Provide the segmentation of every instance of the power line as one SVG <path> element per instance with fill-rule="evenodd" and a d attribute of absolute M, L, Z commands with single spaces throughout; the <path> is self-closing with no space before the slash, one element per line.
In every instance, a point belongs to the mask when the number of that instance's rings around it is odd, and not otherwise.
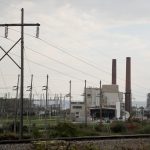
<path fill-rule="evenodd" d="M 33 52 L 38 54 L 44 57 L 56 62 L 67 67 L 72 69 L 73 70 L 77 71 L 81 73 L 89 76 L 95 78 L 99 79 L 99 77 L 92 75 L 81 70 L 68 65 L 62 62 L 50 57 L 36 51 L 30 48 L 25 48 L 27 49 L 33 51 Z M 108 82 L 104 80 L 104 79 L 102 80 L 106 82 Z"/>
<path fill-rule="evenodd" d="M 95 78 L 99 79 L 99 77 L 95 76 L 81 70 L 68 65 L 62 62 L 48 56 L 34 50 L 28 47 L 25 48 L 27 49 L 42 56 L 46 58 L 56 62 L 67 67 L 73 69 L 71 70 L 77 71 L 85 75 Z M 13 40 L 9 39 L 7 40 L 9 40 L 13 42 L 15 42 Z M 107 82 L 109 82 L 105 80 L 101 78 L 103 81 Z M 27 60 L 28 60 L 28 59 L 27 58 Z M 29 66 L 29 63 L 28 64 Z M 30 68 L 30 70 L 31 70 L 31 69 Z"/>
<path fill-rule="evenodd" d="M 90 67 L 94 68 L 99 71 L 101 71 L 107 74 L 111 75 L 111 73 L 99 68 L 96 66 L 92 64 L 91 64 L 84 60 L 78 57 L 73 55 L 66 51 L 68 51 L 68 50 L 64 48 L 58 46 L 43 39 L 39 38 L 38 37 L 39 40 L 48 45 L 66 54 L 79 61 L 90 66 Z M 34 38 L 36 37 L 28 33 L 24 33 L 27 35 L 33 38 Z M 14 30 L 16 29 L 8 28 L 14 31 L 18 32 L 20 31 Z"/>
<path fill-rule="evenodd" d="M 45 55 L 33 50 L 34 49 L 28 48 L 26 49 L 30 49 L 30 50 L 35 52 L 36 53 L 40 54 L 41 55 L 44 57 L 51 59 L 50 57 L 46 56 Z M 31 60 L 29 61 L 40 66 L 48 69 L 47 66 L 42 65 L 38 63 L 34 62 Z M 56 70 L 54 71 L 60 73 L 60 71 L 58 71 L 55 69 L 52 71 Z M 65 75 L 66 77 L 66 74 L 65 74 L 61 72 L 61 74 Z M 13 40 L 9 39 L 7 40 L 9 40 L 13 42 Z M 72 77 L 74 78 L 78 79 L 76 77 Z M 82 81 L 82 80 L 78 78 L 80 81 Z M 57 60 L 53 59 L 56 61 L 57 61 Z M 60 63 L 62 64 L 61 61 Z M 51 69 L 53 68 L 48 68 Z M 26 60 L 28 60 L 27 58 Z M 58 61 L 58 62 L 59 62 L 60 61 Z M 65 65 L 66 65 L 66 64 L 65 63 Z M 67 75 L 67 76 L 68 76 L 69 75 Z M 96 78 L 97 78 L 97 77 L 96 76 Z M 92 84 L 93 84 L 93 83 L 92 82 Z M 139 92 L 138 91 L 138 93 L 139 93 Z"/>
<path fill-rule="evenodd" d="M 76 68 L 69 66 L 64 63 L 63 63 L 59 61 L 49 57 L 45 55 L 40 53 L 39 52 L 35 51 L 33 49 L 30 48 L 26 48 L 32 51 L 34 51 L 35 53 L 38 53 L 40 55 L 47 58 L 64 65 L 74 70 L 78 71 L 83 73 L 83 71 L 81 71 L 79 69 L 76 69 Z M 134 83 L 136 85 L 147 90 L 145 87 L 143 87 L 135 83 Z M 45 43 L 47 43 L 49 45 L 50 44 L 51 47 L 51 44 L 44 40 Z M 26 35 L 32 36 L 31 37 L 35 37 L 29 34 L 26 33 Z M 58 49 L 58 47 L 54 45 L 52 45 L 55 48 Z M 69 54 L 74 57 L 72 54 L 69 53 Z M 87 74 L 88 75 L 89 74 L 84 72 L 84 74 Z M 68 52 L 64 52 L 68 54 Z M 96 76 L 94 76 L 94 79 L 95 77 L 97 78 Z M 61 50 L 63 50 L 63 52 L 65 51 L 62 49 Z M 109 75 L 110 73 L 107 72 Z M 39 39 L 43 41 L 42 39 Z M 86 61 L 83 61 L 83 62 L 86 62 Z M 18 30 L 17 32 L 19 32 Z M 79 58 L 80 61 L 80 58 Z M 99 69 L 97 68 L 100 71 Z M 11 40 L 11 41 L 13 41 Z M 88 63 L 88 64 L 90 64 Z M 16 31 L 16 30 L 15 30 Z M 59 49 L 60 49 L 60 48 Z M 76 56 L 75 56 L 76 57 Z M 78 58 L 78 57 L 77 57 Z M 92 65 L 93 66 L 93 65 Z M 90 75 L 91 76 L 91 75 Z M 123 80 L 124 81 L 124 80 Z"/>
<path fill-rule="evenodd" d="M 104 70 L 90 63 L 89 63 L 86 61 L 78 57 L 73 55 L 68 52 L 67 53 L 68 49 L 63 48 L 56 45 L 51 42 L 51 43 L 43 39 L 39 38 L 38 37 L 39 40 L 48 45 L 55 48 L 60 51 L 70 56 L 83 63 L 87 64 L 87 65 L 92 67 L 99 71 L 100 71 L 107 74 L 111 76 L 111 73 Z M 146 88 L 134 82 L 133 84 L 147 90 Z M 33 38 L 34 38 L 36 37 L 28 33 L 24 33 L 27 35 Z M 124 81 L 125 83 L 125 80 L 119 77 L 117 78 L 121 81 Z M 20 31 L 14 30 L 16 29 L 8 28 L 14 31 L 18 32 Z"/>
<path fill-rule="evenodd" d="M 142 88 L 148 90 L 146 88 L 134 82 L 134 85 L 136 85 Z M 0 2 L 4 5 L 10 4 L 8 3 L 5 1 L 6 2 L 2 1 Z M 36 37 L 30 34 L 26 33 L 24 34 L 28 35 L 32 37 Z M 14 29 L 8 28 L 17 32 L 21 32 Z M 45 41 L 45 43 L 50 44 L 50 43 L 46 41 L 44 39 L 43 43 Z M 125 80 L 121 78 L 117 78 L 123 81 L 125 81 Z M 14 5 L 10 6 L 16 8 L 18 8 Z M 112 74 L 108 72 L 106 72 L 109 74 Z M 107 56 L 105 55 L 105 57 L 109 57 Z M 73 41 L 75 41 L 74 39 Z M 41 40 L 42 40 L 42 39 L 41 38 Z M 79 40 L 79 42 L 80 42 L 80 41 Z M 52 45 L 51 44 L 51 46 L 52 46 Z"/>
<path fill-rule="evenodd" d="M 28 59 L 29 62 L 30 60 L 30 62 L 43 68 L 45 68 L 49 70 L 53 70 L 53 71 L 61 74 L 65 76 L 70 77 L 81 81 L 85 81 L 81 79 L 73 76 L 71 76 L 62 72 L 50 67 L 44 65 L 36 62 L 32 60 Z M 21 57 L 13 53 L 10 53 L 13 55 L 17 57 Z M 27 58 L 24 59 L 27 60 Z"/>

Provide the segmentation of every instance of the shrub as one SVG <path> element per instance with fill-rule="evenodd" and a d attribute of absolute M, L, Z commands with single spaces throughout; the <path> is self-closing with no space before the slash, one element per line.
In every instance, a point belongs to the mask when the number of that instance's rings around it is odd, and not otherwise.
<path fill-rule="evenodd" d="M 86 129 L 79 129 L 78 134 L 78 136 L 96 136 L 100 135 L 99 132 L 98 132 L 94 130 L 93 130 L 89 129 L 91 130 L 84 128 Z"/>
<path fill-rule="evenodd" d="M 53 137 L 70 137 L 77 136 L 77 127 L 75 127 L 75 125 L 71 123 L 58 123 L 58 125 L 54 128 L 55 129 L 51 131 L 50 129 L 49 134 L 49 135 Z"/>
<path fill-rule="evenodd" d="M 98 124 L 95 126 L 95 130 L 99 132 L 102 132 L 104 129 L 104 125 L 102 124 Z"/>
<path fill-rule="evenodd" d="M 126 125 L 127 131 L 133 133 L 133 132 L 137 132 L 141 127 L 141 124 L 136 122 L 127 122 Z"/>
<path fill-rule="evenodd" d="M 138 133 L 143 134 L 150 134 L 150 125 L 145 125 L 147 126 L 143 126 L 138 132 Z"/>
<path fill-rule="evenodd" d="M 9 132 L 14 132 L 14 122 L 8 122 L 5 124 L 4 125 L 3 129 Z M 19 132 L 20 124 L 17 120 L 16 125 L 16 131 Z M 28 132 L 28 127 L 24 125 L 23 127 L 23 131 L 26 132 Z"/>
<path fill-rule="evenodd" d="M 32 127 L 32 134 L 33 138 L 37 138 L 41 137 L 41 134 L 39 130 L 36 126 L 36 124 L 33 124 Z"/>
<path fill-rule="evenodd" d="M 126 132 L 126 127 L 124 122 L 120 121 L 115 121 L 111 123 L 110 128 L 112 132 L 117 133 Z"/>
<path fill-rule="evenodd" d="M 3 133 L 4 131 L 3 127 L 0 127 L 0 133 Z"/>

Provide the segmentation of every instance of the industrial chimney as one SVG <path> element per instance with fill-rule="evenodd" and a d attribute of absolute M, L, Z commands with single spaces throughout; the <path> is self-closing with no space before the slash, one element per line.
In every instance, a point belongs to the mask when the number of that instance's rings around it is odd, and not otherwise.
<path fill-rule="evenodd" d="M 131 94 L 131 59 L 132 58 L 128 57 L 126 59 L 126 85 L 125 89 L 126 87 L 125 91 L 126 89 L 125 96 L 125 110 L 130 113 L 131 113 L 132 109 L 131 111 L 132 107 Z"/>
<path fill-rule="evenodd" d="M 112 84 L 115 84 L 116 86 L 116 59 L 112 59 Z"/>

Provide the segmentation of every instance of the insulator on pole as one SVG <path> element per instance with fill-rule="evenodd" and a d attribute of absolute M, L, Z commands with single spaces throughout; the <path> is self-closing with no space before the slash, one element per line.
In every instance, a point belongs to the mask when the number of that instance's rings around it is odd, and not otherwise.
<path fill-rule="evenodd" d="M 8 38 L 8 26 L 5 26 L 5 38 Z"/>
<path fill-rule="evenodd" d="M 39 26 L 37 26 L 36 31 L 36 38 L 39 38 Z"/>

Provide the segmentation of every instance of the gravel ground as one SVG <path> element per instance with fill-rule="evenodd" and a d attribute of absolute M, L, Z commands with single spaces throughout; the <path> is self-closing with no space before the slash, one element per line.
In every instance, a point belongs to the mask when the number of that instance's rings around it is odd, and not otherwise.
<path fill-rule="evenodd" d="M 31 144 L 1 144 L 0 146 L 0 150 L 33 150 L 33 145 Z"/>
<path fill-rule="evenodd" d="M 46 142 L 44 141 L 36 142 L 32 144 L 1 144 L 0 146 L 0 150 L 150 150 L 150 139 L 128 139 L 126 140 L 123 139 L 119 140 L 109 140 L 91 141 L 83 141 L 78 142 L 74 141 L 73 142 L 57 141 L 50 141 Z"/>

